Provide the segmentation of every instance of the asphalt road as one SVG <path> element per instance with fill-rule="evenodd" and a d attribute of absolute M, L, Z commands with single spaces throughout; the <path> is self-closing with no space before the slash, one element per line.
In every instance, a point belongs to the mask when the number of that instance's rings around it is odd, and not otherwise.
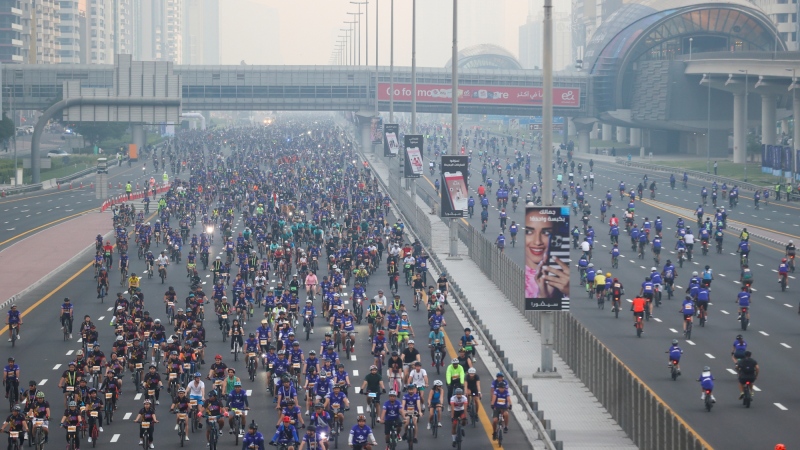
<path fill-rule="evenodd" d="M 0 250 L 35 232 L 95 209 L 102 204 L 102 200 L 96 199 L 95 189 L 90 188 L 95 178 L 93 174 L 83 179 L 83 188 L 80 188 L 80 181 L 72 182 L 72 189 L 65 185 L 59 190 L 41 190 L 0 199 Z M 146 173 L 142 171 L 142 162 L 134 162 L 130 168 L 125 163 L 120 167 L 111 167 L 107 179 L 113 186 L 108 191 L 110 196 L 124 193 L 125 184 L 129 179 L 135 189 L 137 181 L 141 188 L 152 175 L 161 182 L 161 175 L 152 172 L 152 166 L 148 166 Z"/>
<path fill-rule="evenodd" d="M 800 336 L 796 333 L 797 311 L 796 280 L 791 275 L 788 292 L 781 292 L 775 274 L 784 247 L 751 238 L 750 261 L 755 277 L 750 328 L 743 333 L 737 318 L 736 295 L 739 291 L 739 268 L 735 250 L 738 240 L 738 232 L 726 234 L 723 255 L 718 255 L 712 250 L 707 257 L 697 252 L 693 262 L 684 264 L 676 284 L 684 287 L 693 270 L 701 271 L 707 263 L 715 272 L 709 322 L 704 329 L 695 324 L 691 342 L 683 339 L 679 300 L 664 301 L 661 308 L 654 310 L 654 320 L 646 322 L 644 338 L 637 340 L 629 311 L 616 320 L 608 307 L 601 311 L 579 285 L 578 271 L 573 269 L 571 311 L 613 352 L 640 377 L 705 439 L 715 448 L 767 448 L 781 441 L 789 448 L 800 446 L 800 435 L 794 432 L 796 413 L 800 408 L 800 396 L 792 389 L 796 376 Z M 586 193 L 595 215 L 590 222 L 596 230 L 595 267 L 612 272 L 627 288 L 626 296 L 629 300 L 636 294 L 654 262 L 650 251 L 642 261 L 624 244 L 630 240 L 621 237 L 622 255 L 619 270 L 611 270 L 607 224 L 599 224 L 599 205 L 608 188 L 614 194 L 613 207 L 607 214 L 622 215 L 617 187 L 621 177 L 630 190 L 641 178 L 641 172 L 596 162 L 595 189 Z M 636 215 L 639 224 L 646 215 L 652 220 L 659 214 L 665 223 L 662 266 L 675 244 L 674 227 L 677 217 L 658 203 L 694 209 L 700 200 L 700 184 L 691 183 L 688 190 L 670 190 L 667 179 L 651 173 L 649 178 L 660 178 L 657 203 L 637 202 Z M 795 232 L 798 205 L 772 202 L 758 211 L 753 210 L 751 199 L 741 198 L 740 206 L 731 212 L 730 219 L 790 234 Z M 730 354 L 733 341 L 737 333 L 742 333 L 761 369 L 754 403 L 748 411 L 737 399 L 738 391 Z M 716 378 L 715 394 L 718 401 L 711 413 L 705 413 L 699 394 L 699 384 L 695 381 L 707 364 Z M 681 364 L 684 375 L 675 382 L 671 381 L 665 353 L 673 339 L 679 339 L 684 355 Z M 494 242 L 499 232 L 498 209 L 491 205 L 486 237 Z M 520 265 L 524 264 L 523 246 L 511 248 L 507 239 L 506 253 Z M 480 178 L 480 167 L 475 157 L 470 190 L 476 199 Z M 424 177 L 416 184 L 430 195 L 435 193 L 427 169 Z M 721 423 L 746 425 L 750 432 L 734 433 Z M 523 221 L 524 211 L 521 202 L 517 212 L 508 211 L 509 220 Z M 480 228 L 480 206 L 476 206 L 475 217 L 466 221 Z M 695 226 L 696 217 L 686 215 L 684 221 Z M 533 170 L 539 162 L 539 153 L 534 152 Z M 531 183 L 526 183 L 524 193 L 529 191 Z M 579 218 L 573 215 L 573 224 L 579 223 Z M 494 190 L 490 197 L 494 204 Z"/>
<path fill-rule="evenodd" d="M 92 273 L 90 267 L 79 264 L 70 269 L 75 274 L 44 296 L 26 313 L 22 332 L 26 335 L 12 351 L 9 342 L 6 353 L 14 355 L 22 369 L 22 381 L 33 379 L 38 381 L 52 403 L 55 416 L 60 414 L 62 398 L 57 387 L 58 379 L 80 344 L 74 341 L 64 343 L 57 320 L 57 312 L 64 297 L 70 297 L 76 305 L 76 318 L 88 314 L 100 327 L 100 340 L 103 350 L 108 353 L 113 332 L 107 324 L 111 317 L 111 303 L 114 292 L 124 290 L 119 287 L 120 274 L 115 270 L 111 275 L 111 294 L 102 305 L 95 297 Z M 275 432 L 273 427 L 278 417 L 271 400 L 267 396 L 265 388 L 266 376 L 260 369 L 256 383 L 247 380 L 244 362 L 232 362 L 229 344 L 222 342 L 220 333 L 214 325 L 208 329 L 209 341 L 205 359 L 210 363 L 215 352 L 222 354 L 226 363 L 237 369 L 250 396 L 251 410 L 247 421 L 254 419 L 268 438 Z M 142 399 L 131 388 L 130 376 L 126 374 L 124 388 L 114 423 L 106 427 L 99 440 L 101 448 L 113 443 L 125 443 L 126 448 L 134 448 L 139 427 L 132 422 L 141 406 Z M 168 285 L 174 285 L 180 296 L 185 296 L 188 286 L 182 267 L 170 267 L 168 282 L 162 285 L 157 277 L 141 280 L 147 306 L 154 317 L 163 317 L 163 293 Z M 355 356 L 345 363 L 353 385 L 360 385 L 372 362 L 366 340 L 368 329 L 365 322 L 356 328 L 359 333 Z M 174 419 L 167 411 L 167 402 L 163 401 L 156 409 L 160 424 L 155 427 L 155 446 L 159 448 L 179 446 L 177 433 L 173 429 Z M 463 449 L 485 449 L 493 447 L 485 427 L 491 423 L 484 416 L 475 429 L 468 427 Z M 425 449 L 449 448 L 450 437 L 447 420 L 443 420 L 440 437 L 434 439 L 423 423 L 416 448 Z M 511 431 L 505 438 L 505 447 L 517 449 L 530 447 L 515 422 L 510 424 Z M 351 393 L 352 408 L 346 415 L 346 430 L 353 425 L 356 414 L 365 410 L 365 397 Z M 411 310 L 410 315 L 419 342 L 426 341 L 425 312 Z M 382 275 L 383 265 L 372 279 L 367 292 L 371 298 L 380 287 L 388 293 L 388 279 Z M 318 350 L 324 328 L 317 317 L 317 332 L 310 341 L 300 340 L 305 351 Z M 424 349 L 422 353 L 424 368 L 428 370 L 430 383 L 445 376 L 435 376 L 428 351 Z M 448 341 L 457 341 L 462 334 L 463 324 L 450 323 Z M 203 448 L 204 434 L 195 433 L 189 436 L 188 448 Z M 492 376 L 482 364 L 478 363 L 477 367 L 486 393 Z M 227 424 L 221 440 L 222 448 L 234 448 L 233 436 L 227 435 Z M 62 430 L 54 428 L 51 444 L 61 444 L 64 438 Z M 411 294 L 410 288 L 401 284 L 400 295 L 407 300 Z M 246 332 L 255 331 L 259 321 L 251 321 L 245 326 Z M 133 260 L 132 269 L 135 273 L 142 264 L 137 260 Z M 205 282 L 211 282 L 208 272 L 203 272 Z M 483 400 L 484 409 L 490 400 L 486 395 Z M 320 309 L 321 303 L 318 297 L 314 304 Z M 452 345 L 448 345 L 449 354 L 454 355 Z M 214 246 L 211 254 L 219 252 L 219 247 Z M 445 314 L 447 320 L 454 320 L 451 314 Z M 379 431 L 379 443 L 383 441 L 382 431 Z"/>

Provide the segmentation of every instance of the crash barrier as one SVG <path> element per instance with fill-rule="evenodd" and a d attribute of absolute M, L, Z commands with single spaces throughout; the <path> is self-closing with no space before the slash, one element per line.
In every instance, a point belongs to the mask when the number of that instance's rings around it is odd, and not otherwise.
<path fill-rule="evenodd" d="M 129 198 L 127 194 L 121 194 L 115 195 L 105 200 L 101 206 L 101 212 L 105 211 L 112 206 L 130 201 L 142 200 L 145 196 L 145 193 L 151 192 L 151 190 L 143 191 L 132 192 Z M 161 185 L 156 189 L 156 193 L 159 194 L 167 191 L 170 189 L 170 185 Z"/>

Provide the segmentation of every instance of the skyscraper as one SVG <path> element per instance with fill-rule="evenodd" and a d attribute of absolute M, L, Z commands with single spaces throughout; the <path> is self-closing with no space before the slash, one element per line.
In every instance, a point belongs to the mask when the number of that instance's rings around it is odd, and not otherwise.
<path fill-rule="evenodd" d="M 219 0 L 184 0 L 183 21 L 183 35 L 182 40 L 183 50 L 182 63 L 197 65 L 217 65 L 220 61 L 219 53 L 220 39 L 219 16 Z"/>
<path fill-rule="evenodd" d="M 135 60 L 152 61 L 174 61 L 177 65 L 181 63 L 183 54 L 182 47 L 182 0 L 138 0 L 133 6 L 133 54 Z"/>
<path fill-rule="evenodd" d="M 21 23 L 22 17 L 22 13 L 19 0 L 0 0 L 0 62 L 5 63 L 23 63 L 24 59 L 21 53 L 23 42 L 21 38 L 21 34 L 23 27 Z"/>
<path fill-rule="evenodd" d="M 800 11 L 800 5 L 798 5 L 797 0 L 750 0 L 756 5 L 760 7 L 772 20 L 776 26 L 782 40 L 786 43 L 789 50 L 796 51 L 800 48 L 798 45 L 798 14 Z"/>
<path fill-rule="evenodd" d="M 63 64 L 77 64 L 81 63 L 81 49 L 80 18 L 79 4 L 77 0 L 60 0 L 59 4 L 59 15 L 60 21 L 59 25 L 60 33 L 58 40 L 60 47 L 58 51 L 59 58 L 59 62 Z"/>
<path fill-rule="evenodd" d="M 526 69 L 542 68 L 542 60 L 543 43 L 542 38 L 543 32 L 542 27 L 543 17 L 541 13 L 534 16 L 529 14 L 527 22 L 519 27 L 519 62 Z M 574 65 L 572 43 L 572 18 L 570 14 L 561 12 L 553 12 L 552 18 L 553 22 L 553 70 L 571 69 Z"/>
<path fill-rule="evenodd" d="M 26 63 L 35 64 L 50 64 L 59 62 L 60 36 L 60 2 L 53 0 L 20 0 L 20 7 L 22 14 L 22 23 L 21 39 L 23 43 L 21 54 Z"/>

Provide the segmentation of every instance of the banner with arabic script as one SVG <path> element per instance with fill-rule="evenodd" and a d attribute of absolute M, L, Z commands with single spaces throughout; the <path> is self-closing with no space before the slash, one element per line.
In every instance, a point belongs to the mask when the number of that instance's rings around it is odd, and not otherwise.
<path fill-rule="evenodd" d="M 541 106 L 543 89 L 534 87 L 482 86 L 469 85 L 460 87 L 458 101 L 462 103 L 473 104 L 518 105 Z M 452 101 L 452 88 L 447 84 L 417 84 L 417 102 L 440 103 L 448 103 Z M 553 106 L 559 108 L 581 108 L 580 88 L 560 88 L 553 88 Z M 394 83 L 394 102 L 410 102 L 412 96 L 411 85 L 407 83 Z M 390 101 L 390 83 L 378 83 L 378 95 L 380 101 Z"/>

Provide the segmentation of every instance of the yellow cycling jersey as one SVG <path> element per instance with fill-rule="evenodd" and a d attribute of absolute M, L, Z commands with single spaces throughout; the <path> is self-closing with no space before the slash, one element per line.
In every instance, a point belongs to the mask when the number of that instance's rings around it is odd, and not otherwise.
<path fill-rule="evenodd" d="M 129 279 L 129 287 L 139 287 L 139 278 L 134 276 L 131 276 Z"/>
<path fill-rule="evenodd" d="M 606 278 L 604 275 L 598 274 L 595 277 L 595 286 L 605 286 Z"/>

